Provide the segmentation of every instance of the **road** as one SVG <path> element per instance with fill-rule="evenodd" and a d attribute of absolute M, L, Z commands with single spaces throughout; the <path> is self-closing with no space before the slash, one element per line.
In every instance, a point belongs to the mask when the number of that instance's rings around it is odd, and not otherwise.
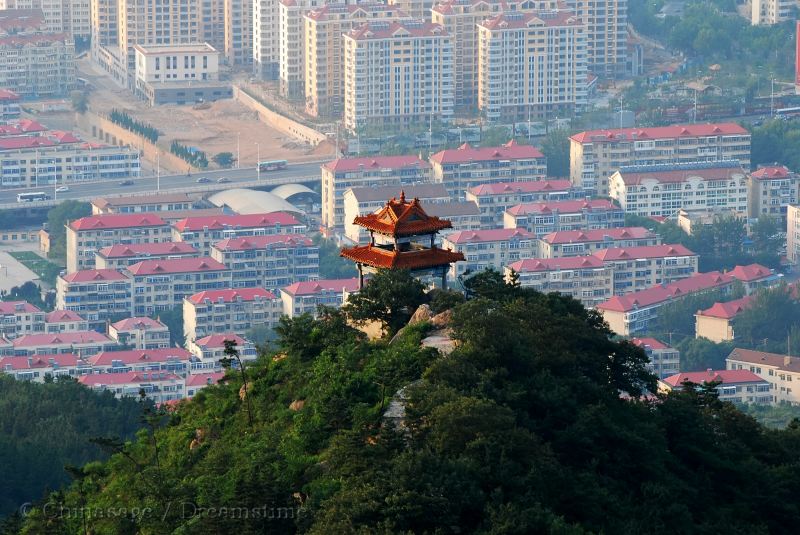
<path fill-rule="evenodd" d="M 118 196 L 153 193 L 157 191 L 165 192 L 190 191 L 217 191 L 237 187 L 261 185 L 270 186 L 292 183 L 307 182 L 320 179 L 320 162 L 289 164 L 288 168 L 280 171 L 262 172 L 259 179 L 256 168 L 228 169 L 178 175 L 161 175 L 160 180 L 154 176 L 131 178 L 134 184 L 127 186 L 120 186 L 121 179 L 98 181 L 74 182 L 68 183 L 69 191 L 55 194 L 53 184 L 30 188 L 0 189 L 0 207 L 41 206 L 68 199 L 87 200 L 103 196 Z M 43 191 L 51 197 L 49 201 L 26 204 L 17 203 L 17 193 Z M 208 178 L 211 183 L 198 183 L 199 178 Z M 230 183 L 218 183 L 219 178 L 227 178 Z"/>

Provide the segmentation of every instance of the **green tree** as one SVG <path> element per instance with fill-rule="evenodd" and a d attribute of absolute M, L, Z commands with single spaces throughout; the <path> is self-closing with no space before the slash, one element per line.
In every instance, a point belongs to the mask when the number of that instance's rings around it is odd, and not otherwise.
<path fill-rule="evenodd" d="M 84 91 L 70 91 L 70 97 L 73 110 L 78 113 L 85 113 L 88 109 L 88 94 Z"/>
<path fill-rule="evenodd" d="M 549 131 L 542 141 L 541 149 L 543 154 L 547 157 L 547 175 L 551 177 L 568 177 L 570 174 L 570 132 L 565 129 L 555 129 Z"/>
<path fill-rule="evenodd" d="M 333 240 L 326 239 L 320 235 L 313 236 L 313 243 L 319 248 L 319 257 L 320 277 L 326 279 L 334 279 L 349 278 L 357 276 L 357 270 L 354 263 L 339 256 L 340 249 Z"/>
<path fill-rule="evenodd" d="M 87 202 L 72 200 L 67 200 L 61 202 L 53 208 L 48 211 L 47 218 L 48 230 L 50 237 L 50 250 L 48 254 L 49 258 L 64 260 L 66 256 L 66 232 L 65 225 L 74 220 L 86 216 L 91 215 L 91 204 Z"/>
<path fill-rule="evenodd" d="M 27 281 L 21 285 L 12 287 L 9 291 L 2 291 L 2 301 L 26 301 L 42 309 L 49 308 L 42 298 L 41 288 L 35 283 L 31 281 Z"/>
<path fill-rule="evenodd" d="M 718 370 L 726 368 L 726 358 L 734 348 L 734 344 L 729 342 L 715 343 L 706 338 L 699 338 L 689 337 L 680 342 L 676 347 L 680 352 L 680 368 L 682 372 L 703 371 L 710 369 Z"/>
<path fill-rule="evenodd" d="M 787 340 L 796 324 L 797 318 L 800 313 L 800 302 L 795 298 L 793 288 L 786 285 L 782 285 L 775 288 L 759 290 L 754 296 L 749 306 L 736 317 L 733 322 L 736 341 L 751 349 L 775 350 L 782 352 L 786 350 Z"/>
<path fill-rule="evenodd" d="M 369 280 L 359 292 L 350 295 L 343 309 L 350 318 L 357 322 L 363 323 L 373 321 L 380 322 L 390 337 L 406 324 L 419 305 L 423 304 L 426 300 L 423 285 L 406 270 L 388 269 L 390 270 L 380 270 L 373 276 Z"/>
<path fill-rule="evenodd" d="M 222 152 L 217 154 L 213 157 L 213 161 L 220 167 L 225 168 L 230 168 L 235 160 L 234 155 L 230 152 Z"/>
<path fill-rule="evenodd" d="M 185 342 L 184 333 L 183 308 L 182 305 L 178 305 L 169 310 L 160 311 L 154 314 L 153 318 L 159 320 L 166 325 L 170 333 L 170 343 L 175 347 L 179 347 L 183 346 Z"/>

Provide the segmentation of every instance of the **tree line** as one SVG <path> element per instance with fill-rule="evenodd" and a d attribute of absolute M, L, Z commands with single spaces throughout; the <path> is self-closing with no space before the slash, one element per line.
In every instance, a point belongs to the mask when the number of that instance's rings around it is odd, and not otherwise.
<path fill-rule="evenodd" d="M 177 156 L 196 168 L 204 169 L 208 167 L 208 160 L 204 151 L 190 149 L 190 148 L 180 143 L 176 140 L 173 140 L 170 146 L 170 152 Z"/>
<path fill-rule="evenodd" d="M 155 128 L 148 124 L 139 120 L 132 118 L 127 112 L 115 109 L 113 109 L 108 118 L 114 123 L 122 127 L 143 137 L 152 143 L 156 142 L 159 136 L 159 131 Z"/>

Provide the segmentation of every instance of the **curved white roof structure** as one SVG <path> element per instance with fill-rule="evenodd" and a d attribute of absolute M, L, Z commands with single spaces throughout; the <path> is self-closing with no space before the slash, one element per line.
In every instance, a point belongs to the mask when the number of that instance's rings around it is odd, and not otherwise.
<path fill-rule="evenodd" d="M 282 184 L 269 192 L 285 200 L 294 195 L 301 194 L 311 194 L 316 196 L 320 195 L 311 189 L 301 184 Z"/>
<path fill-rule="evenodd" d="M 274 212 L 280 211 L 298 214 L 304 216 L 305 212 L 282 198 L 270 192 L 241 188 L 236 188 L 214 193 L 207 200 L 216 206 L 221 207 L 226 206 L 238 214 L 250 214 Z"/>

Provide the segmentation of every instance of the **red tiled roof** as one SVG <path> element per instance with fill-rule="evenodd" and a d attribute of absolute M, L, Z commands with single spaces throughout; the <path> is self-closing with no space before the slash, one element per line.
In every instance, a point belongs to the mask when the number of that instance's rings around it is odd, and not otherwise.
<path fill-rule="evenodd" d="M 673 387 L 679 387 L 686 381 L 696 384 L 700 384 L 718 382 L 725 384 L 754 383 L 762 383 L 766 381 L 751 371 L 742 369 L 743 370 L 710 370 L 699 372 L 685 372 L 673 375 L 662 380 Z"/>
<path fill-rule="evenodd" d="M 474 161 L 487 161 L 529 159 L 534 159 L 545 158 L 539 149 L 530 145 L 521 145 L 513 140 L 500 146 L 492 147 L 473 147 L 467 143 L 465 143 L 455 149 L 447 149 L 434 154 L 430 157 L 431 161 L 441 164 L 462 163 Z"/>
<path fill-rule="evenodd" d="M 27 133 L 43 132 L 48 129 L 40 123 L 34 120 L 30 119 L 20 119 L 16 124 L 19 129 L 24 132 Z"/>
<path fill-rule="evenodd" d="M 433 37 L 448 34 L 440 24 L 424 23 L 414 21 L 410 23 L 394 22 L 386 24 L 366 23 L 345 33 L 344 36 L 357 40 L 382 39 L 400 37 L 418 38 L 419 37 Z"/>
<path fill-rule="evenodd" d="M 709 308 L 698 312 L 698 315 L 723 319 L 732 319 L 752 304 L 753 296 L 746 296 L 739 299 L 726 302 L 717 302 Z"/>
<path fill-rule="evenodd" d="M 604 261 L 629 260 L 650 258 L 697 256 L 696 254 L 681 244 L 665 244 L 663 245 L 642 246 L 634 247 L 615 247 L 599 250 L 592 255 Z"/>
<path fill-rule="evenodd" d="M 423 169 L 427 169 L 431 167 L 429 163 L 413 155 L 403 155 L 401 156 L 383 156 L 348 158 L 341 158 L 325 163 L 322 167 L 332 172 L 348 172 L 357 171 L 363 169 L 402 169 L 412 167 Z"/>
<path fill-rule="evenodd" d="M 224 215 L 200 217 L 189 217 L 179 221 L 174 224 L 174 228 L 181 232 L 188 231 L 219 230 L 230 228 L 254 228 L 299 225 L 299 221 L 293 216 L 284 212 L 269 212 L 271 213 L 228 215 Z"/>
<path fill-rule="evenodd" d="M 306 13 L 304 17 L 314 20 L 330 20 L 328 15 L 333 14 L 347 14 L 352 16 L 357 13 L 363 17 L 373 17 L 377 13 L 390 12 L 394 13 L 393 17 L 408 17 L 397 6 L 384 4 L 373 4 L 366 3 L 362 4 L 338 4 L 334 5 L 328 4 L 314 9 Z"/>
<path fill-rule="evenodd" d="M 167 381 L 179 381 L 182 379 L 175 374 L 161 371 L 153 371 L 149 372 L 134 372 L 114 373 L 94 374 L 81 376 L 77 379 L 78 383 L 88 386 L 115 385 L 126 384 L 137 384 Z"/>
<path fill-rule="evenodd" d="M 307 295 L 311 295 L 324 292 L 343 292 L 341 291 L 353 292 L 357 291 L 359 287 L 359 278 L 350 278 L 346 279 L 325 279 L 316 281 L 296 282 L 281 290 L 292 296 Z"/>
<path fill-rule="evenodd" d="M 501 229 L 493 229 L 470 231 L 461 231 L 448 234 L 443 238 L 448 242 L 456 244 L 486 242 L 504 241 L 514 239 L 534 239 L 535 235 L 523 228 L 505 228 Z"/>
<path fill-rule="evenodd" d="M 187 361 L 191 359 L 192 355 L 188 350 L 181 348 L 160 348 L 158 349 L 115 351 L 103 351 L 92 356 L 87 359 L 89 363 L 95 366 L 110 366 L 115 361 L 119 361 L 127 365 L 131 365 L 139 363 L 156 362 L 165 362 L 171 360 Z"/>
<path fill-rule="evenodd" d="M 221 302 L 232 302 L 236 300 L 246 301 L 253 301 L 257 299 L 277 299 L 274 294 L 262 288 L 239 288 L 235 289 L 212 290 L 196 293 L 186 299 L 195 304 L 203 303 L 206 300 L 210 300 L 214 303 Z"/>
<path fill-rule="evenodd" d="M 94 331 L 81 331 L 77 332 L 71 332 L 47 334 L 34 334 L 24 335 L 13 340 L 12 343 L 14 347 L 27 347 L 56 345 L 77 344 L 100 343 L 112 343 L 113 341 L 104 334 Z"/>
<path fill-rule="evenodd" d="M 786 166 L 780 165 L 774 166 L 765 166 L 751 173 L 752 178 L 759 180 L 767 180 L 787 178 L 793 174 Z"/>
<path fill-rule="evenodd" d="M 393 250 L 389 250 L 369 245 L 343 249 L 340 253 L 342 257 L 347 258 L 355 262 L 378 268 L 408 269 L 413 270 L 429 268 L 448 265 L 454 262 L 461 261 L 465 259 L 462 253 L 435 248 L 431 249 L 424 249 L 397 253 Z"/>
<path fill-rule="evenodd" d="M 670 346 L 654 338 L 645 337 L 643 338 L 633 338 L 630 342 L 637 346 L 644 348 L 645 346 L 649 347 L 654 350 L 670 349 Z"/>
<path fill-rule="evenodd" d="M 450 14 L 454 12 L 454 6 L 464 7 L 487 6 L 498 6 L 505 10 L 509 4 L 518 4 L 523 0 L 512 0 L 508 1 L 504 0 L 444 0 L 433 6 L 432 10 L 444 14 Z M 470 12 L 470 10 L 464 10 L 464 12 Z"/>
<path fill-rule="evenodd" d="M 214 248 L 223 251 L 238 250 L 262 249 L 273 245 L 278 245 L 292 247 L 305 247 L 313 245 L 313 241 L 305 235 L 295 234 L 288 235 L 280 234 L 272 235 L 249 236 L 225 239 L 214 244 Z"/>
<path fill-rule="evenodd" d="M 402 191 L 399 199 L 391 198 L 384 207 L 376 213 L 355 217 L 354 223 L 367 229 L 387 236 L 398 237 L 434 233 L 452 227 L 452 222 L 433 216 L 429 216 L 424 210 L 416 198 L 411 201 L 407 201 Z"/>
<path fill-rule="evenodd" d="M 142 261 L 127 267 L 125 269 L 135 276 L 141 276 L 162 274 L 217 271 L 223 271 L 228 269 L 225 265 L 209 257 L 200 257 L 198 258 L 184 258 L 170 259 L 148 260 Z"/>
<path fill-rule="evenodd" d="M 490 19 L 478 23 L 478 26 L 491 30 L 509 30 L 526 28 L 532 26 L 559 26 L 576 25 L 580 24 L 580 20 L 570 11 L 559 11 L 549 13 L 547 17 L 540 13 L 526 13 L 513 17 L 502 14 Z"/>
<path fill-rule="evenodd" d="M 25 301 L 0 301 L 0 314 L 30 313 L 42 312 L 39 308 Z"/>
<path fill-rule="evenodd" d="M 56 145 L 57 143 L 45 137 L 39 136 L 32 137 L 28 136 L 22 136 L 20 137 L 6 137 L 0 138 L 0 150 L 13 150 L 43 147 L 51 147 Z"/>
<path fill-rule="evenodd" d="M 150 227 L 161 226 L 166 226 L 166 223 L 157 215 L 150 213 L 143 213 L 141 214 L 109 214 L 89 216 L 72 221 L 68 226 L 75 231 L 102 230 L 120 228 Z"/>
<path fill-rule="evenodd" d="M 6 89 L 0 89 L 0 101 L 20 101 L 20 96 L 16 93 L 10 90 Z"/>
<path fill-rule="evenodd" d="M 739 348 L 735 348 L 727 357 L 728 360 L 734 360 L 774 367 L 785 371 L 800 372 L 800 357 L 795 357 L 778 354 Z"/>
<path fill-rule="evenodd" d="M 147 317 L 131 317 L 113 323 L 112 326 L 115 330 L 125 332 L 125 331 L 140 330 L 157 329 L 166 327 L 161 321 Z"/>
<path fill-rule="evenodd" d="M 727 285 L 732 283 L 734 278 L 727 274 L 723 274 L 717 271 L 703 273 L 699 273 L 690 277 L 665 285 L 658 285 L 623 296 L 615 296 L 604 302 L 597 305 L 596 309 L 620 312 L 625 312 L 665 302 L 671 299 L 700 291 Z"/>
<path fill-rule="evenodd" d="M 211 372 L 209 373 L 200 373 L 187 375 L 185 383 L 187 387 L 193 386 L 216 385 L 224 376 L 226 372 Z"/>
<path fill-rule="evenodd" d="M 510 268 L 519 273 L 564 270 L 582 269 L 605 268 L 604 263 L 596 257 L 590 256 L 578 256 L 574 257 L 569 257 L 542 259 L 525 259 L 517 261 L 509 265 Z"/>
<path fill-rule="evenodd" d="M 716 124 L 698 124 L 676 125 L 660 127 L 615 129 L 586 131 L 573 135 L 570 139 L 580 143 L 586 143 L 641 140 L 666 139 L 700 136 L 727 135 L 749 135 L 748 131 L 736 123 L 718 123 Z"/>
<path fill-rule="evenodd" d="M 13 370 L 21 370 L 41 368 L 49 368 L 54 366 L 61 367 L 75 367 L 78 363 L 78 359 L 74 354 L 68 353 L 63 354 L 37 355 L 30 357 L 0 357 L 0 373 L 8 366 Z"/>
<path fill-rule="evenodd" d="M 718 167 L 697 169 L 672 169 L 644 171 L 632 171 L 620 170 L 619 173 L 625 186 L 635 185 L 639 185 L 645 180 L 653 180 L 659 183 L 682 183 L 693 177 L 699 177 L 704 180 L 730 180 L 736 178 L 744 178 L 745 172 L 741 167 L 722 166 Z"/>
<path fill-rule="evenodd" d="M 100 249 L 97 253 L 106 258 L 122 258 L 140 255 L 151 255 L 190 254 L 197 253 L 197 249 L 187 242 L 160 242 L 158 243 L 122 244 L 118 244 Z"/>
<path fill-rule="evenodd" d="M 577 213 L 585 210 L 589 211 L 602 210 L 621 210 L 612 201 L 605 199 L 593 199 L 591 200 L 576 200 L 545 202 L 524 203 L 511 207 L 506 211 L 511 215 L 524 215 L 534 213 L 549 213 L 553 212 L 566 213 Z"/>
<path fill-rule="evenodd" d="M 114 269 L 90 269 L 88 270 L 82 270 L 66 274 L 60 277 L 68 283 L 95 282 L 125 280 L 129 278 L 129 276 Z"/>
<path fill-rule="evenodd" d="M 609 240 L 637 239 L 654 238 L 657 236 L 648 229 L 643 227 L 624 227 L 618 228 L 583 230 L 561 231 L 554 232 L 544 235 L 541 240 L 550 244 L 565 244 L 576 243 L 599 242 Z"/>
<path fill-rule="evenodd" d="M 223 334 L 214 334 L 206 336 L 195 341 L 196 345 L 202 348 L 219 348 L 224 347 L 224 341 L 234 341 L 239 348 L 248 343 L 244 338 L 234 333 L 225 333 Z"/>
<path fill-rule="evenodd" d="M 556 191 L 569 191 L 572 186 L 570 180 L 540 180 L 538 181 L 510 182 L 505 182 L 479 185 L 469 189 L 469 192 L 477 196 L 488 195 L 498 195 L 516 193 L 530 193 Z"/>
<path fill-rule="evenodd" d="M 773 273 L 768 267 L 755 263 L 743 266 L 737 266 L 728 272 L 729 275 L 743 282 L 750 282 L 755 281 L 769 277 L 773 275 Z"/>
<path fill-rule="evenodd" d="M 71 310 L 57 310 L 46 314 L 45 319 L 46 323 L 59 323 L 78 322 L 85 321 L 82 317 L 75 312 Z"/>
<path fill-rule="evenodd" d="M 49 133 L 50 139 L 54 139 L 60 144 L 77 143 L 82 141 L 71 132 L 63 131 L 53 131 Z"/>

